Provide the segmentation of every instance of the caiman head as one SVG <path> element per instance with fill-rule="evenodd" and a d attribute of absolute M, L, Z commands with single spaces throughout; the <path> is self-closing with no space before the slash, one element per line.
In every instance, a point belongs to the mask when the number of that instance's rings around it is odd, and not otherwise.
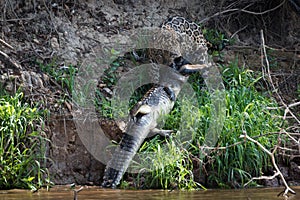
<path fill-rule="evenodd" d="M 192 64 L 184 58 L 181 56 L 174 58 L 172 65 L 171 63 L 170 67 L 174 69 L 182 75 L 187 76 L 191 74 L 196 73 L 202 70 L 207 67 L 207 64 Z"/>
<path fill-rule="evenodd" d="M 196 72 L 198 72 L 208 67 L 209 67 L 208 59 L 208 55 L 207 51 L 208 49 L 207 45 L 208 43 L 205 38 L 199 25 L 193 22 L 189 22 L 189 21 L 182 17 L 173 17 L 169 19 L 161 26 L 163 30 L 165 30 L 173 34 L 177 41 L 179 45 L 174 45 L 175 50 L 174 52 L 180 52 L 179 54 L 177 53 L 176 57 L 174 58 L 170 67 L 174 69 L 182 75 L 187 76 Z"/>

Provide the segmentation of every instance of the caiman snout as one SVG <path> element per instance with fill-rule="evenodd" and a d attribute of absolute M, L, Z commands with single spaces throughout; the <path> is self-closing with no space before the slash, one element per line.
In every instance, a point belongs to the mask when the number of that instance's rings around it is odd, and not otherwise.
<path fill-rule="evenodd" d="M 208 65 L 206 64 L 186 64 L 182 66 L 181 66 L 179 70 L 179 73 L 185 75 L 190 75 L 190 74 L 198 72 L 208 67 Z"/>

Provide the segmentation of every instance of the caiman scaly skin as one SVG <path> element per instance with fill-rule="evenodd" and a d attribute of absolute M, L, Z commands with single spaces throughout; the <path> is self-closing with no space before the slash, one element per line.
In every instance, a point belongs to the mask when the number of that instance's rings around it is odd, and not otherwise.
<path fill-rule="evenodd" d="M 170 79 L 170 83 L 165 83 L 164 86 L 160 85 L 157 85 L 150 89 L 138 103 L 130 110 L 129 119 L 125 133 L 119 145 L 113 154 L 112 158 L 107 165 L 104 174 L 102 186 L 109 188 L 114 188 L 118 185 L 129 165 L 145 138 L 150 134 L 155 133 L 166 133 L 163 130 L 159 131 L 156 128 L 159 117 L 169 113 L 173 108 L 175 100 L 181 89 L 181 86 L 188 80 L 188 75 L 206 67 L 206 64 L 198 65 L 192 65 L 186 60 L 178 55 L 170 66 L 174 71 Z M 175 17 L 164 24 L 162 28 L 175 30 L 179 34 L 183 33 L 185 30 L 181 29 L 183 24 L 194 42 L 204 46 L 203 47 L 205 54 L 207 49 L 206 44 L 203 44 L 203 37 L 200 28 L 194 23 L 187 24 L 188 22 L 183 18 L 179 17 Z M 206 56 L 203 60 L 205 61 Z"/>
<path fill-rule="evenodd" d="M 143 99 L 136 104 L 129 116 L 129 120 L 126 132 L 123 137 L 120 144 L 116 149 L 114 153 L 112 158 L 107 165 L 104 176 L 102 186 L 105 187 L 115 188 L 119 183 L 123 175 L 127 169 L 131 161 L 138 150 L 140 146 L 149 133 L 155 132 L 156 125 L 158 119 L 161 115 L 168 114 L 174 106 L 174 100 L 171 99 L 169 93 L 164 86 L 155 86 L 147 92 Z M 177 82 L 175 87 L 170 88 L 174 93 L 176 97 L 179 92 L 180 86 L 187 81 L 187 77 L 178 74 L 179 78 Z M 148 107 L 149 109 L 145 109 Z"/>

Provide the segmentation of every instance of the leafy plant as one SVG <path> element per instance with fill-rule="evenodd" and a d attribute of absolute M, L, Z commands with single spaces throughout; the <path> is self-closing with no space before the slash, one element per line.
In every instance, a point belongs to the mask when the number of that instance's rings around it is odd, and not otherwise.
<path fill-rule="evenodd" d="M 62 88 L 67 89 L 68 92 L 71 94 L 74 88 L 74 83 L 75 77 L 78 71 L 76 67 L 71 65 L 68 66 L 56 67 L 55 62 L 54 60 L 53 62 L 45 65 L 41 64 L 40 65 L 41 70 L 46 73 L 50 75 L 54 80 L 60 84 Z"/>
<path fill-rule="evenodd" d="M 101 117 L 110 118 L 108 119 L 113 119 L 113 109 L 111 101 L 107 100 L 102 93 L 98 90 L 96 90 L 95 93 L 95 102 L 96 110 L 100 115 Z"/>
<path fill-rule="evenodd" d="M 220 31 L 213 29 L 209 29 L 203 28 L 202 31 L 204 36 L 208 43 L 208 45 L 209 53 L 213 55 L 217 55 L 221 52 L 220 51 L 224 49 L 226 45 L 229 45 L 235 42 L 231 39 L 227 39 L 224 33 L 221 33 Z"/>
<path fill-rule="evenodd" d="M 116 73 L 118 68 L 121 66 L 122 58 L 119 57 L 120 53 L 120 52 L 112 48 L 110 51 L 106 50 L 106 53 L 109 58 L 109 63 L 110 67 L 104 71 L 103 78 L 102 76 L 102 81 L 109 87 L 114 86 L 117 82 L 118 78 Z"/>
<path fill-rule="evenodd" d="M 36 108 L 32 108 L 26 103 L 22 103 L 23 93 L 18 93 L 14 96 L 3 96 L 0 100 L 0 189 L 19 188 L 28 188 L 35 190 L 50 183 L 47 170 L 44 166 L 46 160 L 45 153 L 45 144 L 47 140 L 42 131 L 37 129 L 36 125 L 43 125 L 42 114 Z"/>

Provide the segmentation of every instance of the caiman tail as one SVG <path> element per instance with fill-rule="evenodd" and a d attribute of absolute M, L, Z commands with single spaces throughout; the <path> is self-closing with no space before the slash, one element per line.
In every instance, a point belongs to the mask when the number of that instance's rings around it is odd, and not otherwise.
<path fill-rule="evenodd" d="M 102 187 L 114 188 L 118 185 L 134 156 L 135 155 L 144 139 L 140 137 L 134 137 L 126 133 L 123 136 L 120 146 L 117 147 L 113 155 L 113 157 L 109 162 L 106 168 L 103 179 Z"/>

